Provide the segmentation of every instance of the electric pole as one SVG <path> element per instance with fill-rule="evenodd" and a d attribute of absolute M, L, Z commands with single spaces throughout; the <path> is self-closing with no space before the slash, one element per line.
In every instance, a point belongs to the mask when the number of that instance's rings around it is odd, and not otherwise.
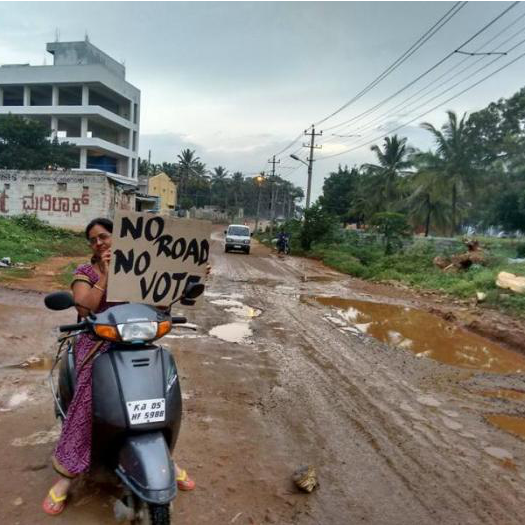
<path fill-rule="evenodd" d="M 314 144 L 315 138 L 317 136 L 321 136 L 323 132 L 315 133 L 315 128 L 312 124 L 311 131 L 305 130 L 304 134 L 310 137 L 310 145 L 303 143 L 303 147 L 310 147 L 310 154 L 308 159 L 307 157 L 308 165 L 308 179 L 307 184 L 306 205 L 306 209 L 308 209 L 310 205 L 311 189 L 312 175 L 312 171 L 314 159 L 314 149 L 320 149 L 323 147 Z"/>
<path fill-rule="evenodd" d="M 267 162 L 272 164 L 272 173 L 271 192 L 270 215 L 270 235 L 273 239 L 273 230 L 274 214 L 276 195 L 274 195 L 274 186 L 276 186 L 275 181 L 275 165 L 280 163 L 280 160 L 276 161 L 275 154 L 272 159 Z"/>

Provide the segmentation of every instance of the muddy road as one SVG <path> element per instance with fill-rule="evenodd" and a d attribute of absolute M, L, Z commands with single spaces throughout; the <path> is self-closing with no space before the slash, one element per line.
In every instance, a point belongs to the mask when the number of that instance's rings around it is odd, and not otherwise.
<path fill-rule="evenodd" d="M 207 524 L 402 524 L 521 524 L 525 497 L 525 452 L 520 434 L 525 437 L 523 418 L 525 356 L 506 349 L 425 312 L 418 312 L 409 299 L 375 294 L 352 279 L 332 271 L 313 261 L 290 257 L 282 259 L 257 244 L 250 255 L 223 252 L 218 232 L 213 243 L 212 266 L 205 306 L 188 319 L 199 326 L 197 333 L 177 329 L 162 341 L 176 355 L 183 391 L 184 405 L 183 424 L 176 450 L 177 460 L 190 471 L 198 486 L 193 493 L 180 493 L 173 506 L 173 523 L 188 525 Z M 74 314 L 45 311 L 41 292 L 0 288 L 0 441 L 3 446 L 0 458 L 0 524 L 27 525 L 52 523 L 113 524 L 112 489 L 87 479 L 76 482 L 66 511 L 58 518 L 45 517 L 39 507 L 55 476 L 48 463 L 59 428 L 54 418 L 45 372 L 55 349 L 53 326 L 72 321 Z M 296 493 L 291 480 L 292 472 L 305 463 L 317 467 L 321 487 L 310 495 Z"/>

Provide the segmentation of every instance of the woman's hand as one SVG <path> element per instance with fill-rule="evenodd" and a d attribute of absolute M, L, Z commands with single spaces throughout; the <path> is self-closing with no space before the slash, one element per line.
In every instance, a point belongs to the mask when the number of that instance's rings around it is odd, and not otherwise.
<path fill-rule="evenodd" d="M 108 250 L 104 252 L 103 252 L 100 257 L 100 269 L 102 274 L 106 276 L 109 274 L 109 268 L 111 257 L 111 252 L 112 251 Z"/>

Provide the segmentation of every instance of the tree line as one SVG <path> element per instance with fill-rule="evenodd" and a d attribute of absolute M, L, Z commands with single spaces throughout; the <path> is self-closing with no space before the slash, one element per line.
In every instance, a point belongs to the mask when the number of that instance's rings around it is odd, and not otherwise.
<path fill-rule="evenodd" d="M 295 186 L 278 175 L 270 175 L 263 172 L 255 176 L 248 176 L 239 171 L 231 173 L 223 166 L 218 166 L 208 170 L 205 163 L 197 156 L 194 150 L 184 149 L 177 156 L 174 162 L 165 162 L 158 164 L 152 164 L 145 160 L 141 160 L 139 166 L 139 177 L 150 177 L 164 172 L 177 184 L 178 204 L 183 209 L 194 207 L 214 206 L 224 211 L 234 213 L 240 208 L 244 209 L 245 216 L 256 216 L 258 211 L 261 218 L 281 217 L 288 219 L 294 217 L 298 211 L 298 204 L 304 196 L 302 188 Z"/>
<path fill-rule="evenodd" d="M 377 161 L 349 168 L 340 166 L 325 179 L 318 205 L 326 212 L 337 217 L 344 224 L 370 225 L 378 214 L 403 214 L 414 229 L 425 234 L 457 234 L 469 226 L 481 232 L 491 226 L 510 231 L 525 230 L 525 87 L 510 98 L 491 103 L 485 108 L 468 116 L 464 113 L 460 118 L 454 111 L 448 111 L 446 123 L 439 129 L 429 123 L 420 123 L 421 128 L 432 134 L 435 146 L 426 152 L 407 145 L 407 139 L 396 135 L 385 138 L 381 146 L 371 146 Z"/>

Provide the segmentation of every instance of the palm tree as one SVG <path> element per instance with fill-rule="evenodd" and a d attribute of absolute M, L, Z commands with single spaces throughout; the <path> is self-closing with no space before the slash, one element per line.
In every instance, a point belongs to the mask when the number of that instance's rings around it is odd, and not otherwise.
<path fill-rule="evenodd" d="M 181 150 L 181 154 L 177 155 L 178 162 L 179 180 L 179 186 L 180 184 L 179 193 L 181 197 L 182 197 L 185 186 L 190 177 L 201 165 L 204 166 L 200 161 L 200 158 L 195 155 L 195 151 L 188 148 Z"/>
<path fill-rule="evenodd" d="M 240 172 L 235 172 L 232 177 L 232 183 L 231 181 L 233 193 L 234 196 L 235 208 L 239 209 L 239 196 L 241 199 L 241 203 L 243 200 L 243 191 L 244 175 Z"/>
<path fill-rule="evenodd" d="M 425 228 L 425 238 L 429 235 L 431 223 L 443 230 L 448 223 L 450 207 L 446 200 L 446 187 L 442 178 L 439 173 L 428 168 L 428 160 L 432 164 L 432 154 L 420 154 L 416 157 L 415 162 L 420 165 L 420 169 L 407 180 L 407 189 L 409 194 L 404 201 L 408 213 L 414 226 L 417 227 L 423 223 Z"/>
<path fill-rule="evenodd" d="M 451 232 L 454 236 L 457 232 L 458 202 L 463 192 L 467 189 L 473 190 L 473 181 L 475 173 L 471 143 L 465 126 L 466 112 L 459 122 L 456 113 L 448 110 L 448 122 L 443 125 L 440 132 L 431 123 L 423 123 L 419 126 L 433 134 L 437 145 L 437 156 L 435 160 L 434 171 L 439 172 L 449 186 L 451 194 Z"/>
<path fill-rule="evenodd" d="M 212 186 L 216 193 L 219 201 L 222 198 L 224 198 L 224 208 L 226 212 L 228 205 L 228 193 L 227 188 L 228 182 L 227 177 L 228 173 L 227 169 L 219 165 L 213 169 L 212 174 Z"/>
<path fill-rule="evenodd" d="M 397 188 L 398 178 L 408 174 L 407 168 L 412 164 L 406 157 L 411 153 L 412 149 L 406 146 L 407 138 L 401 138 L 400 140 L 396 134 L 391 137 L 385 137 L 383 149 L 382 151 L 378 145 L 374 145 L 370 148 L 376 155 L 378 159 L 378 164 L 366 164 L 364 167 L 368 169 L 371 176 L 372 187 L 371 189 L 377 196 L 381 198 L 383 209 L 389 210 L 394 207 L 398 194 Z"/>

